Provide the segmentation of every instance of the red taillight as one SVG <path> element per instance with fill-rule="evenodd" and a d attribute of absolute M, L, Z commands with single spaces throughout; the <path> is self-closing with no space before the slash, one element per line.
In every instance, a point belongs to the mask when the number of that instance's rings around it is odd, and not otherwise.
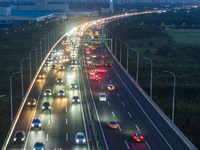
<path fill-rule="evenodd" d="M 107 67 L 107 64 L 106 65 Z"/>
<path fill-rule="evenodd" d="M 115 126 L 118 127 L 118 124 Z"/>
<path fill-rule="evenodd" d="M 111 63 L 110 66 L 112 65 Z"/>
<path fill-rule="evenodd" d="M 136 140 L 137 140 L 137 136 L 132 137 Z"/>
<path fill-rule="evenodd" d="M 145 138 L 142 136 L 140 136 L 140 139 L 143 140 Z"/>
<path fill-rule="evenodd" d="M 112 124 L 108 125 L 111 127 L 112 127 Z"/>

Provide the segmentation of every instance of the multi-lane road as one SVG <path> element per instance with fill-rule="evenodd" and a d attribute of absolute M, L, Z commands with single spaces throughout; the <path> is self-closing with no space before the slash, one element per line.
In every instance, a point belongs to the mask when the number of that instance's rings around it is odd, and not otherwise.
<path fill-rule="evenodd" d="M 48 66 L 42 66 L 40 73 L 44 72 L 47 76 L 43 79 L 36 79 L 24 103 L 24 107 L 20 107 L 21 111 L 13 125 L 10 134 L 7 139 L 6 146 L 2 149 L 33 149 L 35 142 L 42 141 L 45 145 L 45 149 L 49 150 L 82 149 L 97 149 L 96 139 L 94 135 L 87 105 L 89 100 L 92 107 L 94 117 L 98 131 L 98 137 L 101 138 L 100 142 L 102 149 L 117 150 L 135 149 L 140 150 L 146 150 L 150 149 L 161 150 L 166 150 L 170 149 L 179 150 L 195 149 L 191 144 L 187 145 L 183 139 L 187 139 L 176 130 L 169 120 L 165 118 L 148 96 L 139 86 L 127 73 L 119 63 L 113 56 L 108 49 L 105 44 L 93 44 L 85 43 L 77 36 L 78 32 L 74 31 L 74 35 L 68 36 L 67 45 L 59 42 L 49 56 L 53 59 L 47 60 Z M 24 142 L 14 144 L 13 140 L 16 132 L 24 130 L 26 134 Z M 108 67 L 103 63 L 105 59 L 101 58 L 101 50 L 106 49 L 108 57 L 112 59 L 112 66 Z M 75 138 L 76 132 L 83 132 L 86 140 L 86 144 L 77 144 Z M 36 117 L 41 119 L 41 130 L 35 129 L 31 130 L 31 122 Z M 143 142 L 134 142 L 131 136 L 133 132 L 141 133 L 144 138 Z M 116 121 L 119 125 L 118 129 L 111 129 L 107 126 L 109 121 Z M 42 111 L 42 104 L 47 101 L 51 103 L 51 111 L 47 110 Z M 37 102 L 35 107 L 28 106 L 27 103 L 31 98 L 35 98 Z M 99 101 L 99 93 L 105 93 L 107 97 L 107 101 Z M 71 101 L 73 96 L 79 96 L 81 102 L 75 104 Z M 90 70 L 94 70 L 96 75 L 98 75 L 99 80 L 94 80 L 94 75 L 90 75 Z M 116 89 L 111 91 L 107 89 L 108 84 L 113 84 Z M 49 96 L 44 95 L 46 89 L 50 89 L 53 93 Z M 64 90 L 65 95 L 60 98 L 58 94 L 59 90 Z M 63 78 L 63 83 L 57 84 L 57 78 Z M 103 73 L 97 72 L 99 68 L 107 70 Z M 77 87 L 71 87 L 71 83 L 75 83 Z M 90 62 L 95 68 L 88 67 Z M 61 64 L 66 68 L 60 69 Z M 53 64 L 57 68 L 52 68 Z M 102 64 L 97 67 L 96 64 Z M 87 52 L 89 48 L 89 53 Z"/>

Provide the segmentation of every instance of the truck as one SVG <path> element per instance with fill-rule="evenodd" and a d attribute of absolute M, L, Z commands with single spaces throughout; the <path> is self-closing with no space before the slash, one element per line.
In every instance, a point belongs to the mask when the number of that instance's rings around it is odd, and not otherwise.
<path fill-rule="evenodd" d="M 103 49 L 101 51 L 101 58 L 106 58 L 107 56 L 107 50 Z"/>
<path fill-rule="evenodd" d="M 95 37 L 98 37 L 99 35 L 99 31 L 95 31 Z"/>

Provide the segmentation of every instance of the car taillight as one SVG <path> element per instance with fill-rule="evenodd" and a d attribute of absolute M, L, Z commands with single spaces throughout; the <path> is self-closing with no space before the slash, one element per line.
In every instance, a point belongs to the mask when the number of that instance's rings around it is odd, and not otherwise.
<path fill-rule="evenodd" d="M 115 126 L 118 127 L 118 124 Z"/>
<path fill-rule="evenodd" d="M 140 136 L 140 139 L 143 140 L 145 138 L 142 136 Z"/>
<path fill-rule="evenodd" d="M 108 125 L 111 127 L 112 127 L 112 124 Z"/>
<path fill-rule="evenodd" d="M 137 136 L 134 136 L 135 141 L 137 138 Z"/>
<path fill-rule="evenodd" d="M 111 63 L 110 66 L 112 65 Z"/>

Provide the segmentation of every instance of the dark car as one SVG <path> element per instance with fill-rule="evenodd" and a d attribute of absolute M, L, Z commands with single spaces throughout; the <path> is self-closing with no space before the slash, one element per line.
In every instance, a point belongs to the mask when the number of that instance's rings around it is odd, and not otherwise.
<path fill-rule="evenodd" d="M 59 70 L 64 70 L 65 68 L 65 66 L 64 65 L 60 65 Z"/>
<path fill-rule="evenodd" d="M 144 138 L 141 134 L 142 133 L 132 133 L 132 140 L 136 142 L 141 142 L 145 139 Z"/>
<path fill-rule="evenodd" d="M 65 95 L 65 94 L 64 90 L 59 90 L 58 95 L 60 97 L 66 96 Z"/>
<path fill-rule="evenodd" d="M 45 150 L 45 146 L 43 142 L 36 142 L 34 145 L 34 150 Z"/>
<path fill-rule="evenodd" d="M 36 99 L 32 98 L 33 99 L 28 100 L 27 105 L 30 106 L 35 106 L 36 104 Z"/>
<path fill-rule="evenodd" d="M 51 89 L 46 89 L 44 93 L 44 96 L 51 96 L 52 94 Z"/>
<path fill-rule="evenodd" d="M 17 131 L 14 138 L 14 143 L 17 143 L 24 142 L 25 138 L 25 132 L 23 131 Z"/>
<path fill-rule="evenodd" d="M 72 102 L 75 103 L 80 103 L 80 98 L 78 96 L 74 96 L 72 99 Z"/>
<path fill-rule="evenodd" d="M 44 102 L 42 106 L 42 112 L 45 110 L 49 110 L 51 113 L 51 104 L 48 102 Z"/>
<path fill-rule="evenodd" d="M 37 129 L 41 130 L 41 122 L 39 118 L 34 118 L 31 125 L 31 130 L 35 128 L 39 128 Z"/>
<path fill-rule="evenodd" d="M 51 69 L 56 69 L 56 65 L 54 63 L 51 67 Z"/>
<path fill-rule="evenodd" d="M 74 82 L 70 84 L 70 87 L 71 89 L 74 88 L 72 89 L 77 88 L 76 82 L 75 84 Z"/>
<path fill-rule="evenodd" d="M 108 127 L 112 129 L 118 129 L 119 127 L 119 126 L 116 121 L 111 121 L 108 123 Z"/>
<path fill-rule="evenodd" d="M 38 76 L 39 79 L 45 79 L 46 75 L 45 73 L 40 73 Z"/>
<path fill-rule="evenodd" d="M 63 84 L 63 79 L 62 78 L 58 78 L 56 82 L 56 84 Z"/>

